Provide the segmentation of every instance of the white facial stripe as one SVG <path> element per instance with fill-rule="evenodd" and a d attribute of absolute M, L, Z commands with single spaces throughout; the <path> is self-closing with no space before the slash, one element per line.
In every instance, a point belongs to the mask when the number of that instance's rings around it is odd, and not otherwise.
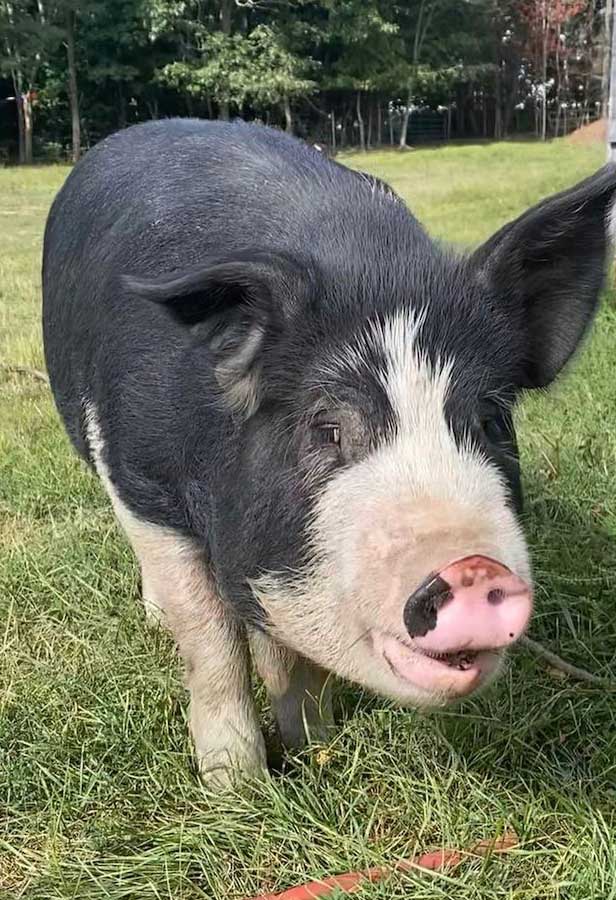
<path fill-rule="evenodd" d="M 413 434 L 422 429 L 442 431 L 443 425 L 448 431 L 444 416 L 444 409 L 449 387 L 452 366 L 448 363 L 432 366 L 427 358 L 418 348 L 418 340 L 424 319 L 408 311 L 400 311 L 383 323 L 373 324 L 371 338 L 385 354 L 387 362 L 386 372 L 380 374 L 380 379 L 393 409 L 400 434 Z"/>
<path fill-rule="evenodd" d="M 520 547 L 520 533 L 516 520 L 508 508 L 506 487 L 500 472 L 468 441 L 459 446 L 450 430 L 445 413 L 453 366 L 450 360 L 439 360 L 433 365 L 418 346 L 424 318 L 409 311 L 399 311 L 382 323 L 374 323 L 356 352 L 364 368 L 369 358 L 365 354 L 371 350 L 373 357 L 385 356 L 386 368 L 377 374 L 394 413 L 395 431 L 393 437 L 367 458 L 358 469 L 367 468 L 363 475 L 373 486 L 372 497 L 377 491 L 385 503 L 399 502 L 423 504 L 432 500 L 451 504 L 452 515 L 466 508 L 474 516 L 485 517 L 487 529 L 490 523 L 498 534 L 504 529 L 498 544 L 503 544 L 499 558 L 526 569 L 526 554 L 510 556 L 504 545 L 511 536 L 511 547 Z"/>

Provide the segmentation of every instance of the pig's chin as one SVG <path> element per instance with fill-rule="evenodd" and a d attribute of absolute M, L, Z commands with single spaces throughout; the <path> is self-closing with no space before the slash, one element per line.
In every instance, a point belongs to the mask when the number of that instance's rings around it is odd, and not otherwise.
<path fill-rule="evenodd" d="M 440 657 L 430 656 L 412 644 L 386 632 L 373 630 L 369 637 L 373 652 L 382 666 L 388 668 L 389 676 L 395 679 L 391 693 L 401 700 L 407 697 L 408 701 L 424 705 L 441 705 L 469 695 L 492 679 L 499 669 L 503 654 L 497 650 L 483 650 L 476 653 L 469 653 L 465 651 Z"/>

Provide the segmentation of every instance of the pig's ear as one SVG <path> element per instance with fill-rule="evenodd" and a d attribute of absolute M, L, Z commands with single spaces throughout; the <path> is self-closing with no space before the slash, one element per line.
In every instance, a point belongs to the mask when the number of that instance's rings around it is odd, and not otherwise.
<path fill-rule="evenodd" d="M 471 261 L 484 288 L 488 288 L 495 304 L 506 310 L 513 328 L 522 333 L 525 353 L 521 387 L 543 387 L 552 382 L 570 358 L 582 340 L 595 314 L 605 275 L 611 240 L 610 223 L 616 191 L 616 166 L 610 165 L 571 189 L 547 199 L 501 229 L 472 255 Z"/>
<path fill-rule="evenodd" d="M 237 413 L 248 416 L 256 410 L 262 397 L 263 389 L 262 369 L 265 354 L 280 336 L 305 291 L 304 280 L 296 263 L 283 254 L 251 254 L 240 258 L 217 260 L 193 270 L 161 276 L 154 280 L 145 280 L 123 276 L 124 291 L 131 296 L 165 305 L 173 317 L 208 345 L 212 358 L 215 376 L 221 390 L 223 401 Z"/>

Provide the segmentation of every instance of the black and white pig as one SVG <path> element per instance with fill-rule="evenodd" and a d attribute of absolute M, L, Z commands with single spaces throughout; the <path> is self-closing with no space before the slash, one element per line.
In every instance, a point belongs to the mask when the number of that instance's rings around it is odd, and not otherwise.
<path fill-rule="evenodd" d="M 467 695 L 495 676 L 507 647 L 522 635 L 531 614 L 532 592 L 528 552 L 517 516 L 522 503 L 512 409 L 522 391 L 549 386 L 573 354 L 593 319 L 605 273 L 616 169 L 610 167 L 526 212 L 470 255 L 460 256 L 434 242 L 395 194 L 378 180 L 349 171 L 303 143 L 264 127 L 191 120 L 167 120 L 135 126 L 102 141 L 75 167 L 53 204 L 44 237 L 44 347 L 56 403 L 75 448 L 96 470 L 140 563 L 144 601 L 172 632 L 185 665 L 196 754 L 203 775 L 225 782 L 235 770 L 252 773 L 265 768 L 265 749 L 251 693 L 250 656 L 266 685 L 283 739 L 290 747 L 327 733 L 332 720 L 329 672 L 349 679 L 405 704 L 436 705 Z"/>

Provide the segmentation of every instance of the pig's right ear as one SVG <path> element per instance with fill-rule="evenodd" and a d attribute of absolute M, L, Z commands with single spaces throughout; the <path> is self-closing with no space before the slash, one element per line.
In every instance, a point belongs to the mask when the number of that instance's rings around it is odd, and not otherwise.
<path fill-rule="evenodd" d="M 505 312 L 523 347 L 519 378 L 521 388 L 545 387 L 553 381 L 578 348 L 591 323 L 597 308 L 613 240 L 614 206 L 616 195 L 616 166 L 608 165 L 594 175 L 568 190 L 545 200 L 502 228 L 471 256 L 470 260 L 483 288 L 489 291 L 487 302 L 497 310 Z"/>
<path fill-rule="evenodd" d="M 128 295 L 164 305 L 175 319 L 206 342 L 212 355 L 215 377 L 220 388 L 223 402 L 237 413 L 248 417 L 256 410 L 263 396 L 263 364 L 267 350 L 277 342 L 306 292 L 306 268 L 301 271 L 298 264 L 284 254 L 251 254 L 243 258 L 219 259 L 207 265 L 186 272 L 163 275 L 153 280 L 144 280 L 128 276 L 123 276 L 123 288 Z"/>

